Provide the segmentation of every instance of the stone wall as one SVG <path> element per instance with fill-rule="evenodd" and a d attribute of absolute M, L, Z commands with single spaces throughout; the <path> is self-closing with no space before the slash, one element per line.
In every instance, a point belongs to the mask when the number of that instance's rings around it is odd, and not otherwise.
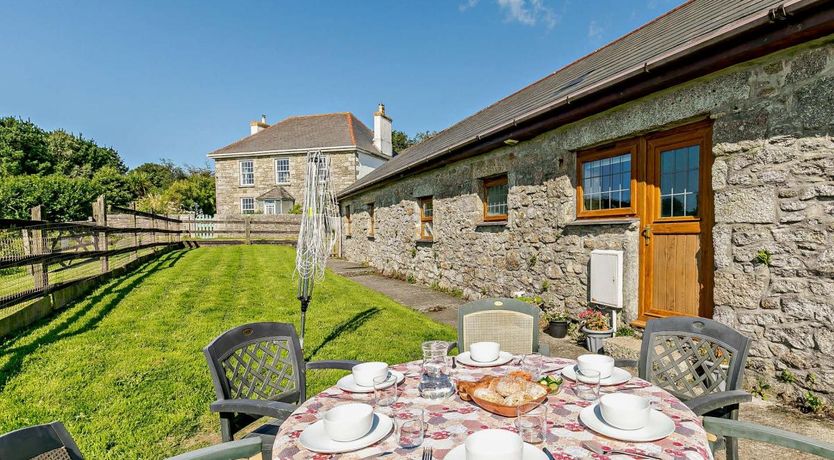
<path fill-rule="evenodd" d="M 284 187 L 295 199 L 296 203 L 302 203 L 303 199 L 304 178 L 306 170 L 306 153 L 301 154 L 228 158 L 219 158 L 215 159 L 217 215 L 236 215 L 241 213 L 240 204 L 241 198 L 248 197 L 256 198 L 277 185 Z M 358 166 L 355 151 L 329 153 L 331 160 L 331 171 L 334 187 L 338 190 L 344 189 L 357 179 Z M 276 184 L 275 158 L 290 157 L 290 184 Z M 240 160 L 253 160 L 255 177 L 254 186 L 240 186 Z M 263 212 L 262 203 L 256 202 L 256 212 Z"/>
<path fill-rule="evenodd" d="M 761 58 L 666 90 L 541 135 L 533 139 L 369 190 L 342 201 L 352 210 L 352 228 L 342 244 L 346 259 L 367 263 L 386 274 L 461 292 L 468 298 L 514 294 L 519 291 L 543 296 L 548 308 L 566 307 L 574 314 L 587 305 L 588 259 L 593 248 L 622 249 L 625 257 L 624 291 L 626 319 L 634 319 L 637 312 L 638 255 L 638 223 L 592 225 L 575 220 L 576 150 L 661 129 L 707 116 L 713 120 L 713 176 L 715 225 L 713 239 L 715 265 L 714 284 L 715 318 L 737 328 L 754 339 L 748 377 L 773 381 L 784 368 L 796 374 L 800 384 L 819 392 L 834 392 L 834 145 L 834 38 L 829 38 Z M 504 226 L 481 226 L 481 203 L 478 194 L 479 178 L 507 171 L 510 186 L 508 223 Z M 434 195 L 434 243 L 419 243 L 417 197 Z M 375 204 L 376 234 L 368 238 L 367 202 Z M 758 251 L 767 249 L 773 256 L 769 266 L 757 261 Z M 817 377 L 806 381 L 809 372 Z"/>

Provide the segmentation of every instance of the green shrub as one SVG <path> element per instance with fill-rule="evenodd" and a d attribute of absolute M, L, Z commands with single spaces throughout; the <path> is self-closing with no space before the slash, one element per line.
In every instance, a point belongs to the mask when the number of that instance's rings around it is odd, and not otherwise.
<path fill-rule="evenodd" d="M 796 381 L 796 377 L 791 371 L 787 369 L 783 369 L 777 378 L 778 378 L 779 381 L 786 383 L 793 383 Z"/>
<path fill-rule="evenodd" d="M 635 336 L 636 332 L 635 330 L 628 326 L 624 325 L 617 329 L 616 334 L 618 336 L 626 336 L 631 337 Z"/>
<path fill-rule="evenodd" d="M 758 379 L 756 383 L 753 387 L 750 392 L 755 395 L 759 396 L 761 399 L 766 400 L 767 398 L 767 391 L 771 388 L 770 384 L 766 381 L 762 379 Z"/>
<path fill-rule="evenodd" d="M 798 401 L 798 404 L 801 410 L 805 412 L 818 413 L 824 410 L 826 406 L 825 402 L 811 391 L 807 391 Z"/>
<path fill-rule="evenodd" d="M 770 251 L 766 249 L 762 249 L 758 251 L 756 258 L 758 262 L 765 265 L 770 266 L 772 261 L 772 255 Z"/>

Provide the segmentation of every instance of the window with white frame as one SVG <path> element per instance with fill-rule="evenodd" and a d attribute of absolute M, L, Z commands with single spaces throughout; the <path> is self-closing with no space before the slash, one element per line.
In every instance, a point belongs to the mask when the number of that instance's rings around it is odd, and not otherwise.
<path fill-rule="evenodd" d="M 264 200 L 264 214 L 267 215 L 274 215 L 280 210 L 276 208 L 276 204 L 275 200 Z"/>
<path fill-rule="evenodd" d="M 241 199 L 241 214 L 253 214 L 255 211 L 255 199 L 251 197 L 245 197 Z"/>
<path fill-rule="evenodd" d="M 254 167 L 253 160 L 241 160 L 240 163 L 240 186 L 251 186 L 255 184 Z"/>
<path fill-rule="evenodd" d="M 290 166 L 288 157 L 281 157 L 275 159 L 276 184 L 288 184 L 290 181 Z"/>

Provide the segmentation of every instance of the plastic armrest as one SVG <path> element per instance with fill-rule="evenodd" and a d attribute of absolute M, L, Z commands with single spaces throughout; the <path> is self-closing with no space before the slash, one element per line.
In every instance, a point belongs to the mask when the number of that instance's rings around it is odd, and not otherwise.
<path fill-rule="evenodd" d="M 311 362 L 306 363 L 306 369 L 331 369 L 350 370 L 356 365 L 361 363 L 361 361 L 349 360 L 324 360 Z"/>
<path fill-rule="evenodd" d="M 730 390 L 705 395 L 686 401 L 685 404 L 697 415 L 702 416 L 712 411 L 730 406 L 752 401 L 752 396 L 744 390 Z"/>
<path fill-rule="evenodd" d="M 637 368 L 639 364 L 638 360 L 628 359 L 617 359 L 619 360 L 615 360 L 615 366 L 623 368 L 621 367 Z"/>
<path fill-rule="evenodd" d="M 447 342 L 447 354 L 451 352 L 454 348 L 458 348 L 458 352 L 462 352 L 457 342 L 451 341 L 453 342 Z"/>
<path fill-rule="evenodd" d="M 266 400 L 232 399 L 218 400 L 210 404 L 210 409 L 212 412 L 235 413 L 268 417 L 273 417 L 280 420 L 284 420 L 297 409 L 296 405 L 278 401 Z"/>
<path fill-rule="evenodd" d="M 247 459 L 261 452 L 262 446 L 262 439 L 254 437 L 219 444 L 182 454 L 168 459 L 169 460 L 222 460 Z"/>
<path fill-rule="evenodd" d="M 829 459 L 834 459 L 834 444 L 768 426 L 741 421 L 712 417 L 703 417 L 703 423 L 706 431 L 715 435 L 736 438 L 748 439 L 772 444 L 814 454 Z"/>

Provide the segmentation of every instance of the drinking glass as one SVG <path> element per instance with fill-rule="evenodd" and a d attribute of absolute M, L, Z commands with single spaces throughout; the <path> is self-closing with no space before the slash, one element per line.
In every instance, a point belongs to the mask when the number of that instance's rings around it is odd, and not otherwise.
<path fill-rule="evenodd" d="M 388 408 L 396 402 L 398 395 L 398 383 L 396 378 L 393 379 L 394 383 L 390 384 L 391 375 L 389 375 L 374 377 L 373 382 L 375 405 L 379 408 Z"/>
<path fill-rule="evenodd" d="M 546 438 L 547 428 L 547 406 L 543 403 L 531 409 L 530 405 L 522 405 L 517 408 L 517 416 L 515 421 L 515 425 L 519 435 L 525 443 L 536 444 L 544 442 Z"/>
<path fill-rule="evenodd" d="M 424 422 L 424 410 L 419 408 L 413 408 L 409 409 L 405 409 L 396 414 L 397 424 L 397 434 L 399 446 L 403 448 L 414 448 L 418 447 L 423 443 L 425 423 Z"/>
<path fill-rule="evenodd" d="M 541 377 L 543 363 L 541 354 L 536 353 L 527 354 L 522 357 L 521 364 L 521 370 L 530 374 L 535 381 Z"/>
<path fill-rule="evenodd" d="M 581 370 L 577 367 L 576 372 L 576 377 L 575 394 L 581 399 L 588 401 L 595 401 L 599 399 L 600 381 L 600 372 L 595 370 Z"/>

